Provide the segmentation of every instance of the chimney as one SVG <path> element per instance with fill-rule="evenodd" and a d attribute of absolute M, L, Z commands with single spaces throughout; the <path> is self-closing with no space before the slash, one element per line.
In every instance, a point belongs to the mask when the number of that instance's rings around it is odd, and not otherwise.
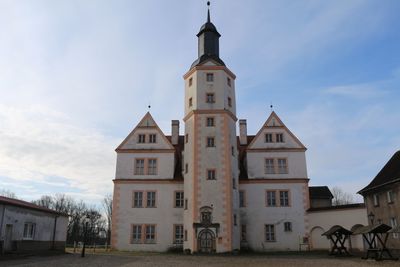
<path fill-rule="evenodd" d="M 172 124 L 171 137 L 171 141 L 173 145 L 177 145 L 178 144 L 179 136 L 179 120 L 172 120 Z"/>
<path fill-rule="evenodd" d="M 239 119 L 239 129 L 240 137 L 239 135 L 240 145 L 247 145 L 247 123 L 245 119 L 241 119 L 240 121 Z"/>

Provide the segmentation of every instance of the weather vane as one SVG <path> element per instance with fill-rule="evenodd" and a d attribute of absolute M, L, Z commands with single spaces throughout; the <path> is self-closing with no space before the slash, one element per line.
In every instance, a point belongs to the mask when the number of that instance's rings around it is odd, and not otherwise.
<path fill-rule="evenodd" d="M 273 104 L 271 102 L 270 107 L 271 111 L 273 111 Z"/>

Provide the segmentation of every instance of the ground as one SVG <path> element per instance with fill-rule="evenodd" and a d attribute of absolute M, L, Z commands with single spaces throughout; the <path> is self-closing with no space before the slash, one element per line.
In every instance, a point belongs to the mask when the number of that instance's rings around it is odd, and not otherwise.
<path fill-rule="evenodd" d="M 327 266 L 342 267 L 350 267 L 365 266 L 369 267 L 382 266 L 400 267 L 400 261 L 388 261 L 378 262 L 370 260 L 366 261 L 358 257 L 352 257 L 340 258 L 327 256 L 325 253 L 299 254 L 258 254 L 232 255 L 226 255 L 196 256 L 177 254 L 147 253 L 130 253 L 126 252 L 112 253 L 98 253 L 94 254 L 89 252 L 85 258 L 81 258 L 79 254 L 71 254 L 73 253 L 59 255 L 27 257 L 22 258 L 16 257 L 9 258 L 5 260 L 0 258 L 0 266 L 27 266 L 31 267 L 42 266 L 55 266 L 59 267 L 68 266 L 82 266 L 89 267 L 93 266 L 128 267 L 132 266 L 149 267 L 187 267 L 191 266 L 198 267 L 220 267 L 224 266 L 235 267 L 243 266 L 254 267 L 280 266 L 307 267 L 323 267 Z"/>

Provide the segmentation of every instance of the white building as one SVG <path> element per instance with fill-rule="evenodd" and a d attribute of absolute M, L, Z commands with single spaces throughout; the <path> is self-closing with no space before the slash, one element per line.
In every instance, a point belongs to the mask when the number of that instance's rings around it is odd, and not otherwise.
<path fill-rule="evenodd" d="M 307 168 L 305 154 L 306 148 L 284 124 L 275 112 L 271 113 L 264 124 L 255 136 L 248 136 L 246 120 L 239 120 L 239 137 L 237 133 L 235 75 L 219 57 L 219 34 L 209 17 L 198 33 L 198 58 L 184 76 L 185 91 L 184 108 L 184 135 L 179 137 L 179 121 L 173 119 L 171 136 L 166 137 L 148 112 L 116 150 L 117 154 L 116 176 L 114 182 L 114 199 L 112 228 L 112 247 L 120 250 L 165 251 L 171 248 L 182 246 L 184 250 L 192 252 L 227 252 L 244 248 L 256 250 L 298 250 L 303 238 L 309 235 L 309 223 L 306 211 L 309 207 L 309 196 Z"/>

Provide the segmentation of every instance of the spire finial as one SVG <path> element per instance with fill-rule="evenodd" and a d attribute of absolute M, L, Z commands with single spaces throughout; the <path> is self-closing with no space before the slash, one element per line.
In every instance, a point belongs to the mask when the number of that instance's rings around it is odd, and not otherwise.
<path fill-rule="evenodd" d="M 210 22 L 210 1 L 207 1 L 208 10 L 207 21 L 209 24 Z"/>

